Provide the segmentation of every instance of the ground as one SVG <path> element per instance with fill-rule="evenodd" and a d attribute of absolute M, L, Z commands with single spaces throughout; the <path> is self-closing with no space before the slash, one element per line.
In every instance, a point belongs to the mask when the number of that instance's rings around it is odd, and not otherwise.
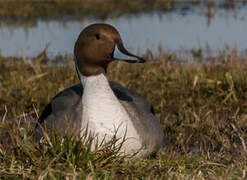
<path fill-rule="evenodd" d="M 62 142 L 61 137 L 55 133 L 47 138 L 40 145 L 34 142 L 32 136 L 34 124 L 29 118 L 31 114 L 36 119 L 53 96 L 63 89 L 79 82 L 75 71 L 72 57 L 57 57 L 49 60 L 44 53 L 32 59 L 22 58 L 8 58 L 0 57 L 0 162 L 0 176 L 4 179 L 14 178 L 37 179 L 58 179 L 62 177 L 73 178 L 104 178 L 108 179 L 129 177 L 134 178 L 154 177 L 158 178 L 177 179 L 230 178 L 239 179 L 246 178 L 247 162 L 247 151 L 246 147 L 247 133 L 247 55 L 241 57 L 234 48 L 231 52 L 221 51 L 214 57 L 205 58 L 197 51 L 193 50 L 194 56 L 186 58 L 193 58 L 193 64 L 186 63 L 187 59 L 182 59 L 177 52 L 164 52 L 160 49 L 159 54 L 145 53 L 144 57 L 150 61 L 144 64 L 128 64 L 121 62 L 113 62 L 108 69 L 108 78 L 130 88 L 134 89 L 149 100 L 153 104 L 157 116 L 161 121 L 166 141 L 166 148 L 155 156 L 142 159 L 124 157 L 118 154 L 118 149 L 114 145 L 114 140 L 95 150 L 89 150 L 90 139 L 81 140 L 77 137 L 72 136 L 68 133 Z M 18 122 L 13 119 L 24 118 L 27 122 Z"/>

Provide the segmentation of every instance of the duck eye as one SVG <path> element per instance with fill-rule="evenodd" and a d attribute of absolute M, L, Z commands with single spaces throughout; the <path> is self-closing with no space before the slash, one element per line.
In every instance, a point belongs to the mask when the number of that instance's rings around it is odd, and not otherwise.
<path fill-rule="evenodd" d="M 96 34 L 95 36 L 98 41 L 100 38 L 100 34 Z"/>

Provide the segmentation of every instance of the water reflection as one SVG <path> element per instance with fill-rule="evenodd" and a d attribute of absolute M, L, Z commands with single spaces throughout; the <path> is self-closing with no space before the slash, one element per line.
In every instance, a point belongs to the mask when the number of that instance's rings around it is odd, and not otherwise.
<path fill-rule="evenodd" d="M 198 48 L 203 48 L 207 45 L 213 49 L 223 48 L 227 44 L 231 47 L 237 47 L 241 50 L 247 49 L 247 37 L 246 35 L 247 23 L 246 19 L 247 15 L 247 7 L 238 9 L 238 12 L 234 11 L 217 10 L 209 21 L 205 14 L 208 10 L 203 10 L 198 7 L 192 11 L 184 13 L 181 10 L 179 13 L 175 11 L 168 13 L 160 13 L 158 12 L 119 17 L 114 19 L 109 18 L 99 22 L 111 23 L 118 29 L 127 47 L 133 51 L 139 51 L 144 52 L 147 48 L 157 52 L 158 45 L 162 44 L 163 48 L 172 50 Z M 50 55 L 63 54 L 72 54 L 74 43 L 80 31 L 89 24 L 100 21 L 93 18 L 80 19 L 66 21 L 62 20 L 54 20 L 46 21 L 42 20 L 30 22 L 26 24 L 16 22 L 2 21 L 0 27 L 0 48 L 2 56 L 32 56 L 37 54 L 48 45 L 48 52 Z"/>

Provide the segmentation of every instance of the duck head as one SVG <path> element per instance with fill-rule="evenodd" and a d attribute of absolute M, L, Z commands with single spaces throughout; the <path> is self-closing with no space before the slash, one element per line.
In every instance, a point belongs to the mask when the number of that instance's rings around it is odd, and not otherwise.
<path fill-rule="evenodd" d="M 98 75 L 96 74 L 106 73 L 107 67 L 109 63 L 116 60 L 120 60 L 131 63 L 144 63 L 145 61 L 144 59 L 133 54 L 126 50 L 124 46 L 119 33 L 113 26 L 106 24 L 93 24 L 86 27 L 80 34 L 75 44 L 74 51 L 76 68 L 78 72 L 84 76 Z M 117 57 L 118 51 L 125 56 Z"/>

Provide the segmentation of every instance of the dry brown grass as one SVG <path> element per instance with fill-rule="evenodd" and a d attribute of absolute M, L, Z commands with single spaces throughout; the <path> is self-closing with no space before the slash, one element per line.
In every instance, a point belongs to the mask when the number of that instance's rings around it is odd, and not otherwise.
<path fill-rule="evenodd" d="M 176 53 L 165 53 L 161 51 L 160 54 L 154 55 L 147 53 L 145 58 L 153 60 L 145 64 L 131 65 L 120 62 L 114 63 L 109 67 L 108 78 L 135 90 L 148 99 L 154 106 L 157 115 L 161 120 L 167 142 L 166 149 L 154 158 L 132 160 L 117 156 L 115 151 L 109 151 L 110 145 L 99 151 L 89 151 L 87 141 L 81 141 L 66 134 L 64 143 L 61 143 L 61 138 L 54 135 L 50 140 L 38 145 L 33 142 L 32 137 L 33 123 L 19 123 L 9 119 L 31 114 L 36 117 L 55 94 L 67 87 L 79 82 L 74 69 L 72 58 L 60 57 L 55 60 L 48 60 L 43 56 L 30 60 L 23 58 L 0 58 L 0 101 L 1 105 L 0 112 L 0 176 L 11 178 L 59 178 L 63 177 L 92 178 L 96 177 L 101 178 L 132 177 L 136 178 L 151 177 L 161 177 L 181 179 L 188 178 L 202 179 L 207 178 L 246 178 L 247 161 L 246 156 L 247 124 L 247 56 L 240 57 L 236 50 L 229 53 L 219 53 L 216 57 L 205 60 L 200 56 L 195 57 L 197 62 L 207 61 L 207 63 L 181 64 L 184 60 L 178 57 Z M 25 129 L 21 129 L 23 125 Z"/>

